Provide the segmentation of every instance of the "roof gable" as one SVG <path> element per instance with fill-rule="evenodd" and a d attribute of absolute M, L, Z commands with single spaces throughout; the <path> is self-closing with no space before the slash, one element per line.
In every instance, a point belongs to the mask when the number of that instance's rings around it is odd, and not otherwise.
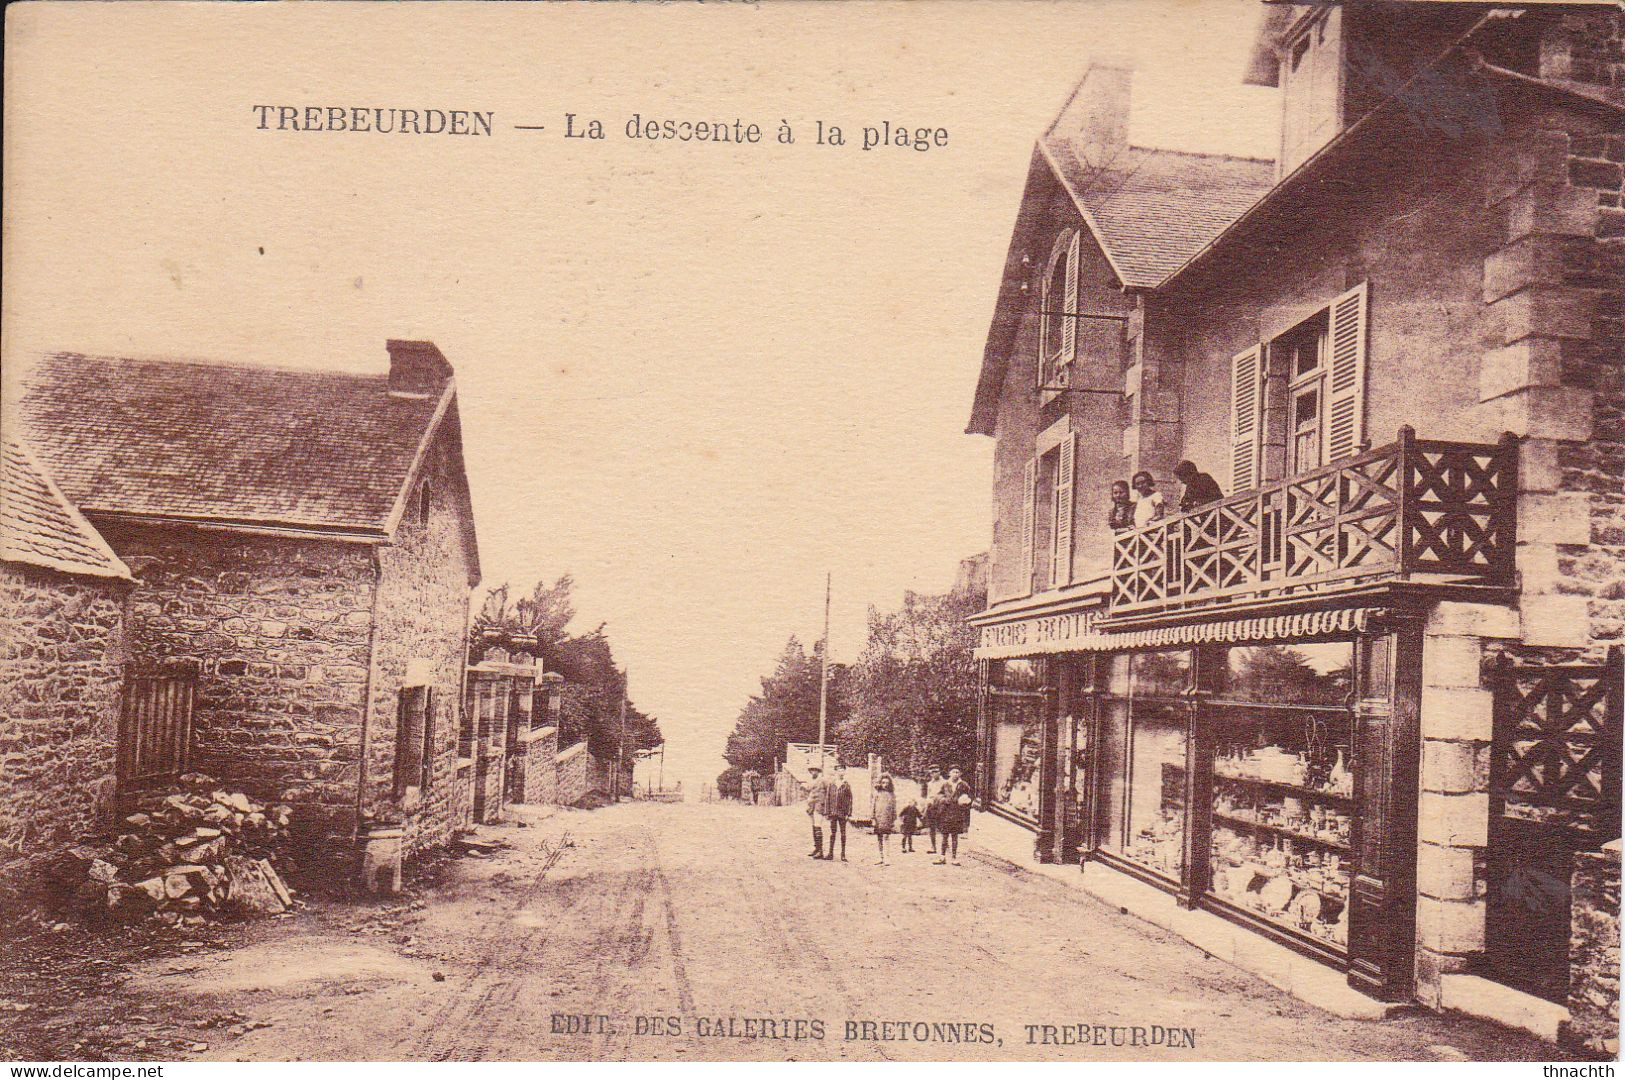
<path fill-rule="evenodd" d="M 437 394 L 391 394 L 387 375 L 300 371 L 257 366 L 163 359 L 146 361 L 56 352 L 42 358 L 26 381 L 18 405 L 22 425 L 68 496 L 87 514 L 174 519 L 243 528 L 293 529 L 385 539 L 392 534 L 409 484 L 446 416 L 454 411 L 455 385 L 449 381 Z"/>
<path fill-rule="evenodd" d="M 0 560 L 37 566 L 69 574 L 131 580 L 131 573 L 98 533 L 61 492 L 52 479 L 19 439 L 9 434 L 0 443 Z"/>
<path fill-rule="evenodd" d="M 1131 146 L 1103 165 L 1091 165 L 1072 141 L 1048 135 L 1038 143 L 1044 157 L 1081 212 L 1125 287 L 1151 289 L 1242 214 L 1269 190 L 1274 180 L 1274 161 Z"/>

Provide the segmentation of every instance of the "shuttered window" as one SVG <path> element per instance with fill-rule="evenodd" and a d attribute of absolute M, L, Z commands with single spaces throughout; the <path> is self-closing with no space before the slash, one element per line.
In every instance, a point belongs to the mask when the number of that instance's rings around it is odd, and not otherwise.
<path fill-rule="evenodd" d="M 1230 383 L 1231 405 L 1230 492 L 1234 493 L 1255 487 L 1259 481 L 1259 420 L 1261 388 L 1260 374 L 1262 346 L 1254 346 L 1233 357 Z"/>
<path fill-rule="evenodd" d="M 1059 445 L 1054 502 L 1055 522 L 1053 531 L 1054 547 L 1051 562 L 1051 587 L 1059 587 L 1069 584 L 1072 577 L 1073 533 L 1076 433 L 1068 433 Z"/>
<path fill-rule="evenodd" d="M 128 680 L 123 693 L 118 751 L 118 773 L 121 784 L 138 783 L 172 778 L 187 769 L 190 757 L 196 682 L 190 678 L 167 677 L 134 677 Z"/>
<path fill-rule="evenodd" d="M 1081 235 L 1073 230 L 1065 244 L 1058 243 L 1044 282 L 1041 300 L 1040 351 L 1038 370 L 1039 386 L 1052 391 L 1067 386 L 1070 378 L 1070 366 L 1077 356 L 1077 320 Z"/>
<path fill-rule="evenodd" d="M 397 730 L 394 790 L 397 797 L 404 795 L 408 788 L 415 787 L 426 793 L 430 785 L 435 735 L 435 703 L 432 689 L 425 686 L 402 688 L 397 697 Z"/>
<path fill-rule="evenodd" d="M 1032 458 L 1025 464 L 1024 477 L 1020 566 L 1023 577 L 1020 583 L 1020 591 L 1024 595 L 1032 592 L 1035 569 L 1036 486 L 1037 460 Z"/>
<path fill-rule="evenodd" d="M 1078 309 L 1078 268 L 1081 238 L 1079 233 L 1074 232 L 1067 248 L 1064 291 L 1060 359 L 1063 364 L 1069 364 L 1076 358 L 1076 321 L 1074 314 Z"/>
<path fill-rule="evenodd" d="M 1329 351 L 1326 402 L 1324 460 L 1328 463 L 1359 452 L 1364 442 L 1363 428 L 1365 405 L 1367 317 L 1368 284 L 1363 282 L 1337 298 L 1330 309 L 1328 340 Z"/>

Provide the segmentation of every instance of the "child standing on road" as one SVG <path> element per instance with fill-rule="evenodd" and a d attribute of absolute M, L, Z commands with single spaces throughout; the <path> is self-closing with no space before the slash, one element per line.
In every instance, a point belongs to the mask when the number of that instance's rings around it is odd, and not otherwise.
<path fill-rule="evenodd" d="M 891 776 L 883 774 L 877 782 L 872 802 L 871 819 L 879 850 L 878 865 L 887 865 L 886 850 L 886 840 L 895 827 L 897 815 L 897 804 Z"/>
<path fill-rule="evenodd" d="M 898 815 L 900 826 L 900 851 L 912 853 L 914 850 L 914 838 L 919 828 L 921 815 L 918 800 L 912 798 L 904 804 Z"/>

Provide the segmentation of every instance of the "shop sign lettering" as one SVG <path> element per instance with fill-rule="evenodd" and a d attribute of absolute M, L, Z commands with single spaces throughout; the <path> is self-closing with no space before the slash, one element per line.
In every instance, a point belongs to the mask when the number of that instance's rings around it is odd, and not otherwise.
<path fill-rule="evenodd" d="M 1031 647 L 1036 651 L 1058 651 L 1054 646 L 1075 642 L 1093 632 L 1095 611 L 1087 611 L 1040 617 L 1012 623 L 981 627 L 980 644 L 984 649 Z"/>

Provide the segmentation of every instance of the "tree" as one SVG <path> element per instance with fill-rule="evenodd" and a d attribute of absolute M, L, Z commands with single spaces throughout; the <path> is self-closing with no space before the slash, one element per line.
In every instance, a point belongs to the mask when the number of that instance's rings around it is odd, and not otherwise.
<path fill-rule="evenodd" d="M 775 771 L 786 742 L 817 742 L 819 726 L 819 692 L 822 643 L 809 653 L 793 635 L 781 655 L 772 675 L 761 679 L 762 692 L 752 696 L 743 708 L 725 747 L 724 758 L 739 770 L 754 769 L 767 775 Z M 831 663 L 827 709 L 827 733 L 834 734 L 849 716 L 846 667 Z"/>
<path fill-rule="evenodd" d="M 496 644 L 540 656 L 547 670 L 558 672 L 566 679 L 561 694 L 560 743 L 566 745 L 585 738 L 594 757 L 613 758 L 621 754 L 623 763 L 630 763 L 635 752 L 661 745 L 663 738 L 657 719 L 627 702 L 623 732 L 620 706 L 626 683 L 603 624 L 584 634 L 571 634 L 568 628 L 575 615 L 572 596 L 573 578 L 566 573 L 550 585 L 538 581 L 529 594 L 511 602 L 507 583 L 489 590 L 474 621 L 471 646 L 474 656 L 482 656 L 485 645 Z"/>
<path fill-rule="evenodd" d="M 975 632 L 964 620 L 985 606 L 985 593 L 976 587 L 938 595 L 906 592 L 901 610 L 886 613 L 870 608 L 867 644 L 851 670 L 852 712 L 837 734 L 843 753 L 859 758 L 871 753 L 880 755 L 889 772 L 920 777 L 931 764 L 969 769 L 976 752 L 977 669 L 974 658 Z"/>

